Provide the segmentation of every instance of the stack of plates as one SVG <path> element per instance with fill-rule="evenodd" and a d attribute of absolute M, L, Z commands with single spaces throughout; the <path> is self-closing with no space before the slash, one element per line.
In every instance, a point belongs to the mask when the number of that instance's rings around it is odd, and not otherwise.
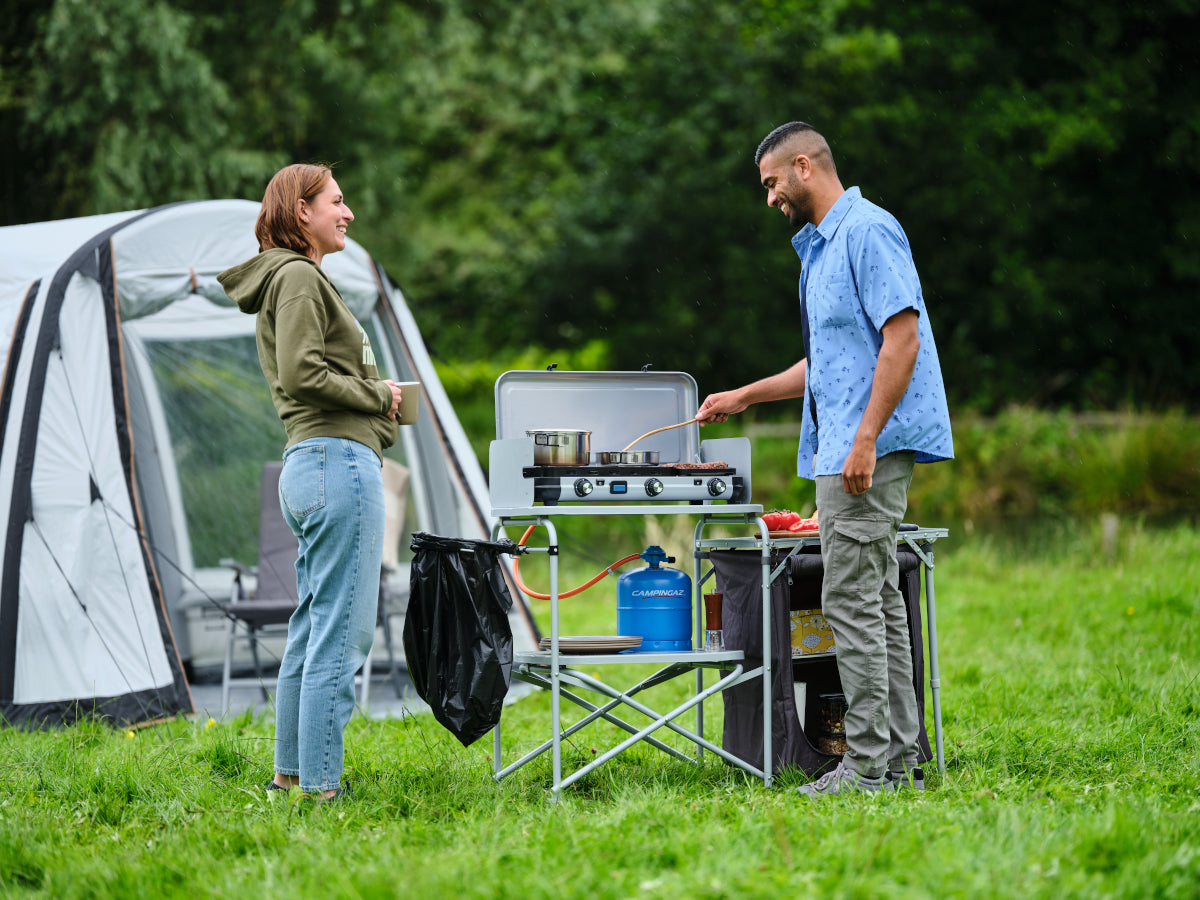
<path fill-rule="evenodd" d="M 642 637 L 638 636 L 559 636 L 559 649 L 561 653 L 574 653 L 579 654 L 596 653 L 613 653 L 637 647 L 642 643 Z M 549 637 L 542 637 L 539 643 L 539 649 L 546 651 L 551 650 L 551 641 Z"/>

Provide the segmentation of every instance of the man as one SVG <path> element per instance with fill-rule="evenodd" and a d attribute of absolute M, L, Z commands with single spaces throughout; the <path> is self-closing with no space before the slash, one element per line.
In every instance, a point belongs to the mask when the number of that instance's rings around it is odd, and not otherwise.
<path fill-rule="evenodd" d="M 863 198 L 858 188 L 842 188 L 827 141 L 810 125 L 794 121 L 773 130 L 761 143 L 755 156 L 769 206 L 779 208 L 799 231 L 791 241 L 801 261 L 800 312 L 804 358 L 784 371 L 734 390 L 708 395 L 695 416 L 701 423 L 720 422 L 758 402 L 805 397 L 798 456 L 798 475 L 815 479 L 823 567 L 822 610 L 834 633 L 839 673 L 848 706 L 846 721 L 848 751 L 836 769 L 797 789 L 808 796 L 923 786 L 923 774 L 917 765 L 919 724 L 905 608 L 898 586 L 897 531 L 904 514 L 914 463 L 953 458 L 950 424 L 937 354 L 907 237 L 893 216 Z"/>

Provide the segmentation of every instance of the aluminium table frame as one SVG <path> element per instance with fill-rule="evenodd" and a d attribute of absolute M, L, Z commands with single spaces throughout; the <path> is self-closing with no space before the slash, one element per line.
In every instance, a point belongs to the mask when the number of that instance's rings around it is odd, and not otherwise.
<path fill-rule="evenodd" d="M 599 515 L 686 515 L 698 517 L 693 540 L 693 604 L 695 641 L 703 644 L 703 587 L 715 570 L 700 571 L 709 549 L 756 549 L 762 557 L 763 648 L 771 647 L 771 586 L 785 568 L 787 558 L 807 546 L 820 545 L 817 533 L 784 538 L 771 537 L 762 516 L 762 505 L 700 505 L 584 504 L 546 507 L 494 510 L 493 540 L 507 526 L 543 525 L 550 536 L 546 548 L 526 548 L 526 552 L 547 553 L 550 559 L 550 650 L 514 652 L 514 677 L 552 691 L 552 738 L 504 768 L 501 764 L 501 724 L 494 727 L 494 777 L 498 781 L 548 750 L 552 752 L 552 798 L 557 799 L 562 789 L 637 742 L 643 741 L 677 758 L 698 763 L 705 748 L 758 777 L 769 787 L 772 781 L 772 654 L 764 651 L 762 666 L 745 672 L 740 651 L 708 652 L 701 650 L 628 654 L 564 654 L 559 647 L 558 537 L 552 518 Z M 763 767 L 756 768 L 703 738 L 703 702 L 723 690 L 759 677 L 763 687 Z M 918 528 L 898 532 L 897 544 L 909 546 L 924 566 L 929 667 L 938 772 L 945 772 L 932 543 L 950 533 L 944 528 Z M 600 717 L 626 730 L 631 736 L 565 778 L 562 774 L 561 741 Z M 695 669 L 696 693 L 673 711 L 661 714 L 632 699 L 636 693 Z M 654 663 L 666 666 L 623 693 L 574 667 L 633 663 Z M 698 745 L 694 760 L 650 736 L 665 726 Z M 702 534 L 709 525 L 753 525 L 760 529 L 755 537 L 705 539 Z M 561 697 L 565 697 L 588 711 L 588 715 L 564 731 L 561 722 Z M 650 725 L 639 730 L 611 713 L 621 703 L 653 719 Z M 562 686 L 566 684 L 595 691 L 611 698 L 607 704 L 598 707 Z M 735 662 L 734 670 L 706 689 L 702 686 L 704 668 L 728 669 Z M 696 710 L 696 732 L 691 732 L 672 721 L 694 706 Z M 785 557 L 772 569 L 772 552 L 777 548 L 789 550 Z"/>
<path fill-rule="evenodd" d="M 514 677 L 552 691 L 551 738 L 507 767 L 501 767 L 501 725 L 494 727 L 493 773 L 497 781 L 549 750 L 552 755 L 552 798 L 557 800 L 562 789 L 641 740 L 677 758 L 698 764 L 705 748 L 770 784 L 772 779 L 771 654 L 764 654 L 762 665 L 745 672 L 742 651 L 709 652 L 698 647 L 689 651 L 618 654 L 564 654 L 559 645 L 558 537 L 552 518 L 603 515 L 684 515 L 698 517 L 693 542 L 698 550 L 704 530 L 711 525 L 756 525 L 761 533 L 767 533 L 760 504 L 701 504 L 654 505 L 632 504 L 587 504 L 515 509 L 494 509 L 493 540 L 505 526 L 544 525 L 549 536 L 546 548 L 526 548 L 526 552 L 547 552 L 550 562 L 550 650 L 514 652 Z M 721 691 L 758 677 L 763 684 L 763 768 L 754 767 L 703 737 L 703 702 Z M 630 732 L 630 737 L 564 778 L 562 772 L 561 741 L 600 717 Z M 687 701 L 667 713 L 658 712 L 633 699 L 635 694 L 692 670 L 696 673 L 696 691 Z M 657 664 L 664 667 L 623 692 L 575 667 L 639 663 Z M 702 585 L 713 572 L 700 573 L 704 555 L 694 551 L 693 605 L 695 642 L 704 644 Z M 763 647 L 770 647 L 771 544 L 765 541 L 758 546 L 762 555 Z M 698 745 L 695 760 L 650 736 L 664 726 Z M 561 697 L 565 697 L 589 712 L 585 717 L 564 731 L 561 719 Z M 639 729 L 612 714 L 612 710 L 623 704 L 653 719 L 649 725 Z M 600 707 L 565 689 L 564 684 L 595 691 L 611 699 Z M 703 683 L 704 668 L 728 669 L 733 669 L 705 690 Z M 693 708 L 697 711 L 695 733 L 677 724 L 674 719 Z"/>

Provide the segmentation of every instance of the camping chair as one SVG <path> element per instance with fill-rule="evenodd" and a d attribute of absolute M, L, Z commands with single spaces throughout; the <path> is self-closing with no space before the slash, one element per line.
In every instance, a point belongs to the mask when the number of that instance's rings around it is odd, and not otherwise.
<path fill-rule="evenodd" d="M 264 700 L 269 700 L 267 689 L 269 679 L 264 676 L 258 645 L 262 638 L 272 634 L 286 634 L 287 624 L 298 603 L 294 564 L 298 555 L 298 542 L 279 509 L 278 484 L 283 462 L 270 462 L 263 465 L 260 494 L 258 566 L 251 568 L 231 559 L 221 559 L 221 564 L 235 570 L 230 601 L 225 605 L 226 621 L 226 648 L 223 668 L 221 710 L 228 712 L 231 686 L 235 683 L 258 683 Z M 240 640 L 248 642 L 254 664 L 254 679 L 233 678 L 232 663 L 235 643 Z M 246 589 L 245 576 L 256 576 L 257 582 L 253 595 Z"/>
<path fill-rule="evenodd" d="M 259 640 L 274 635 L 286 636 L 287 624 L 298 603 L 294 565 L 298 554 L 298 542 L 279 510 L 278 484 L 283 462 L 264 463 L 261 479 L 258 566 L 251 568 L 229 558 L 220 562 L 235 571 L 230 600 L 224 607 L 226 615 L 226 649 L 223 669 L 221 711 L 228 712 L 231 687 L 235 684 L 258 684 L 265 702 L 269 700 L 268 687 L 275 679 L 265 676 L 259 653 Z M 404 696 L 389 620 L 395 613 L 388 574 L 397 563 L 395 550 L 401 537 L 408 482 L 408 469 L 387 459 L 384 468 L 385 496 L 384 567 L 381 573 L 377 621 L 383 628 L 391 675 L 398 697 Z M 249 643 L 254 669 L 254 678 L 237 678 L 232 675 L 234 647 L 239 640 Z M 360 705 L 367 708 L 374 651 L 373 644 L 359 677 Z M 252 596 L 246 588 L 245 576 L 257 576 L 257 584 Z"/>

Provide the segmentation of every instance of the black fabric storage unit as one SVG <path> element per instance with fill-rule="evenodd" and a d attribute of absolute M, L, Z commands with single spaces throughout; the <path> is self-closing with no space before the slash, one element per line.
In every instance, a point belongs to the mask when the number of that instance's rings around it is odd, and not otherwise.
<path fill-rule="evenodd" d="M 802 728 L 795 706 L 794 682 L 806 682 L 805 722 L 812 734 L 818 721 L 819 694 L 842 692 L 834 657 L 804 658 L 791 656 L 790 610 L 819 609 L 823 567 L 818 547 L 806 547 L 787 557 L 787 550 L 772 550 L 771 571 L 775 571 L 786 557 L 785 567 L 771 586 L 772 732 L 773 768 L 798 767 L 811 776 L 833 768 L 841 757 L 818 751 Z M 758 551 L 722 550 L 709 553 L 715 576 L 716 590 L 724 594 L 722 614 L 726 649 L 742 649 L 749 669 L 762 660 L 762 556 Z M 723 748 L 752 765 L 763 767 L 763 694 L 760 682 L 751 682 L 728 689 L 722 695 L 724 703 Z M 924 659 L 921 610 L 921 567 L 919 558 L 908 548 L 899 548 L 897 555 L 900 572 L 900 589 L 906 603 L 912 653 L 914 681 L 921 724 L 919 738 L 921 763 L 933 759 L 925 724 Z"/>

